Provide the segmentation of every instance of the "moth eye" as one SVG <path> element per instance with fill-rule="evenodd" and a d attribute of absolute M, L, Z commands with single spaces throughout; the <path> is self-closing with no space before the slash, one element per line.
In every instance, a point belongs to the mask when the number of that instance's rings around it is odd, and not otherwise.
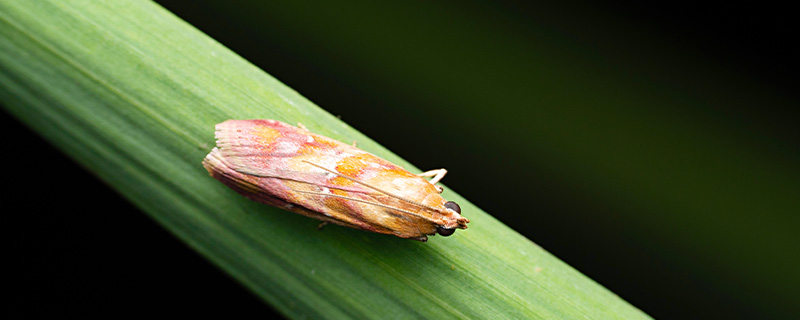
<path fill-rule="evenodd" d="M 437 226 L 436 229 L 436 231 L 439 235 L 447 237 L 448 236 L 452 235 L 455 231 L 457 229 L 450 229 L 439 226 Z"/>
<path fill-rule="evenodd" d="M 461 213 L 461 209 L 459 205 L 456 203 L 452 201 L 447 201 L 445 204 L 445 208 L 452 210 L 460 214 Z"/>

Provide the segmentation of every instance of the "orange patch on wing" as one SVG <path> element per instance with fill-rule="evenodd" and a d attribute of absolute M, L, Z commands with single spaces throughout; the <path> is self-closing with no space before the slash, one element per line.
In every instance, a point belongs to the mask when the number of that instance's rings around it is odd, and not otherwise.
<path fill-rule="evenodd" d="M 318 136 L 308 135 L 308 137 L 313 139 L 310 141 L 308 141 L 302 144 L 300 149 L 298 150 L 298 154 L 317 154 L 321 150 L 332 148 L 338 146 L 337 142 L 326 138 Z"/>
<path fill-rule="evenodd" d="M 396 166 L 392 166 L 391 168 L 384 169 L 387 175 L 397 176 L 408 177 L 418 177 L 415 175 L 410 173 L 404 169 Z"/>
<path fill-rule="evenodd" d="M 352 180 L 345 178 L 341 176 L 336 176 L 326 181 L 332 185 L 343 187 L 348 186 L 355 184 Z"/>
<path fill-rule="evenodd" d="M 348 157 L 341 160 L 337 163 L 336 169 L 338 172 L 348 176 L 353 177 L 357 176 L 365 170 L 370 168 L 369 164 L 373 164 L 377 163 L 385 166 L 385 163 L 379 158 L 367 153 L 359 153 L 359 154 Z"/>
<path fill-rule="evenodd" d="M 307 155 L 312 154 L 312 155 L 317 153 L 319 148 L 317 145 L 315 145 L 308 143 L 303 143 L 297 153 L 300 155 Z"/>
<path fill-rule="evenodd" d="M 345 212 L 349 211 L 346 206 L 344 201 L 342 199 L 334 197 L 326 197 L 324 200 L 326 206 L 333 209 L 333 211 L 341 212 Z M 347 196 L 347 193 L 340 190 L 331 189 L 331 194 L 343 196 Z"/>
<path fill-rule="evenodd" d="M 315 139 L 316 144 L 320 147 L 327 148 L 332 148 L 340 146 L 340 142 L 326 138 L 327 137 L 316 136 Z"/>
<path fill-rule="evenodd" d="M 263 125 L 261 126 L 255 126 L 251 129 L 251 133 L 255 136 L 256 141 L 265 145 L 270 144 L 274 142 L 281 136 L 281 132 L 278 130 Z"/>

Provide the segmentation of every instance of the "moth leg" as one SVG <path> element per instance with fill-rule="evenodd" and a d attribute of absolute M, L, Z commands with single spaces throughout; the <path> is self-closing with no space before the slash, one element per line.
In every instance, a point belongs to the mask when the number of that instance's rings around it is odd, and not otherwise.
<path fill-rule="evenodd" d="M 318 230 L 320 230 L 325 226 L 329 224 L 331 222 L 325 221 L 321 222 L 317 227 Z"/>
<path fill-rule="evenodd" d="M 444 192 L 442 188 L 436 185 L 445 175 L 447 172 L 447 170 L 442 168 L 443 169 L 439 169 L 427 171 L 418 175 L 418 176 L 423 177 L 433 177 L 429 182 L 434 185 L 439 193 L 440 193 Z"/>
<path fill-rule="evenodd" d="M 310 131 L 306 126 L 299 122 L 298 121 L 297 125 L 300 129 L 310 132 Z"/>
<path fill-rule="evenodd" d="M 418 176 L 425 177 L 433 177 L 430 181 L 431 184 L 435 184 L 439 182 L 446 174 L 448 170 L 441 168 L 443 169 L 430 170 L 420 174 L 418 174 Z"/>
<path fill-rule="evenodd" d="M 428 239 L 427 236 L 423 235 L 423 236 L 411 238 L 409 239 L 416 240 L 422 242 L 427 242 Z"/>
<path fill-rule="evenodd" d="M 355 139 L 352 144 L 353 147 L 357 147 L 357 142 Z"/>

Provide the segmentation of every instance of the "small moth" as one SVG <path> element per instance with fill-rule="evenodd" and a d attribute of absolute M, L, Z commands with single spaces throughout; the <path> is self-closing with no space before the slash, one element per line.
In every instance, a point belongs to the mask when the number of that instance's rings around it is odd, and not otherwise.
<path fill-rule="evenodd" d="M 213 148 L 203 161 L 203 165 L 213 177 L 247 198 L 323 221 L 321 225 L 332 223 L 348 227 L 427 242 L 427 235 L 451 236 L 457 228 L 466 230 L 469 220 L 460 215 L 460 207 L 454 202 L 444 200 L 440 195 L 442 189 L 435 184 L 447 173 L 443 168 L 416 175 L 388 161 L 349 145 L 275 120 L 229 120 L 216 125 L 217 147 Z M 422 177 L 433 177 L 429 181 Z"/>

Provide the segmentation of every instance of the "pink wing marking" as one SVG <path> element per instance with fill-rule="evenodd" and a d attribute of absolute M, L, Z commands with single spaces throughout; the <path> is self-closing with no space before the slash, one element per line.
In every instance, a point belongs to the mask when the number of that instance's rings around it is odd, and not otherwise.
<path fill-rule="evenodd" d="M 216 126 L 217 144 L 222 156 L 236 172 L 261 177 L 269 177 L 308 183 L 322 187 L 352 192 L 369 194 L 375 192 L 359 186 L 344 187 L 327 183 L 332 176 L 330 172 L 308 165 L 302 161 L 309 159 L 334 167 L 342 159 L 365 152 L 337 141 L 302 130 L 274 120 L 228 120 Z M 301 153 L 305 150 L 312 150 L 314 153 Z"/>

